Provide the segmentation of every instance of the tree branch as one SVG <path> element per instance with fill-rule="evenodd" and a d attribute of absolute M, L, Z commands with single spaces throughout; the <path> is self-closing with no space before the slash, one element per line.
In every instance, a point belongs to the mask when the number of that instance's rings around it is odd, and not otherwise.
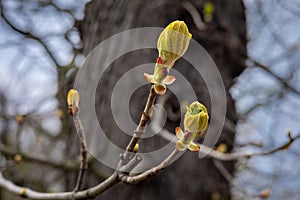
<path fill-rule="evenodd" d="M 166 159 L 157 166 L 150 169 L 138 175 L 134 176 L 130 176 L 122 174 L 120 176 L 120 181 L 125 183 L 132 184 L 136 184 L 150 177 L 155 175 L 166 168 L 166 167 L 170 165 L 170 164 L 177 155 L 178 155 L 179 152 L 176 148 Z"/>
<path fill-rule="evenodd" d="M 174 158 L 178 155 L 179 151 L 175 149 L 166 159 L 157 166 L 141 174 L 131 177 L 127 175 L 123 174 L 118 174 L 117 170 L 109 177 L 101 183 L 93 187 L 86 190 L 75 192 L 67 192 L 49 193 L 45 193 L 37 192 L 28 188 L 21 187 L 16 185 L 10 181 L 6 180 L 3 176 L 0 171 L 0 187 L 1 187 L 12 193 L 20 196 L 24 198 L 27 198 L 39 200 L 56 200 L 79 199 L 87 199 L 94 198 L 108 189 L 121 181 L 125 183 L 131 184 L 135 184 L 152 176 L 156 174 L 164 169 L 172 162 Z M 130 161 L 125 167 L 129 169 L 131 165 L 135 165 L 134 163 L 138 163 L 142 160 L 137 156 L 135 160 L 132 164 Z"/>
<path fill-rule="evenodd" d="M 201 31 L 205 30 L 206 28 L 206 24 L 203 22 L 199 13 L 193 4 L 188 1 L 186 1 L 182 3 L 182 5 L 190 14 L 191 15 L 194 22 L 197 28 Z"/>
<path fill-rule="evenodd" d="M 285 80 L 277 75 L 273 72 L 266 66 L 258 62 L 253 59 L 249 58 L 254 64 L 255 65 L 260 68 L 267 72 L 274 77 L 286 88 L 292 92 L 298 95 L 300 95 L 300 91 L 299 91 L 292 86 Z"/>
<path fill-rule="evenodd" d="M 206 154 L 210 158 L 216 159 L 224 161 L 228 161 L 235 160 L 243 158 L 249 158 L 257 156 L 263 156 L 268 155 L 284 150 L 288 149 L 292 144 L 295 141 L 300 138 L 300 134 L 297 134 L 299 135 L 292 137 L 289 133 L 289 141 L 279 146 L 269 150 L 260 152 L 252 152 L 254 153 L 248 152 L 240 152 L 228 153 L 224 153 L 214 150 L 213 149 L 202 144 L 199 144 L 195 142 L 196 144 L 200 145 L 201 151 Z M 161 137 L 169 141 L 173 141 L 174 143 L 174 138 L 177 137 L 166 130 L 162 130 L 159 134 Z"/>
<path fill-rule="evenodd" d="M 74 189 L 75 192 L 79 190 L 81 190 L 80 189 L 82 182 L 84 173 L 88 166 L 87 163 L 87 151 L 86 140 L 82 124 L 77 112 L 76 112 L 73 117 L 74 122 L 76 129 L 80 142 L 80 143 L 81 161 L 79 174 L 78 176 L 76 185 Z"/>
<path fill-rule="evenodd" d="M 12 149 L 3 145 L 0 145 L 0 152 L 5 155 L 8 155 L 13 156 L 17 154 L 21 155 L 23 159 L 27 159 L 26 160 L 35 162 L 43 164 L 49 165 L 56 168 L 68 170 L 74 170 L 78 168 L 79 166 L 79 161 L 78 159 L 70 160 L 63 162 L 52 160 L 47 157 L 45 157 L 45 155 L 32 154 L 34 153 L 29 154 L 24 152 L 20 152 Z"/>
<path fill-rule="evenodd" d="M 16 185 L 10 181 L 6 180 L 3 176 L 1 172 L 0 174 L 0 187 L 1 187 L 12 193 L 20 196 L 24 198 L 27 198 L 39 200 L 51 200 L 82 199 L 86 199 L 93 198 L 102 193 L 109 188 L 118 182 L 117 175 L 116 173 L 113 174 L 103 182 L 93 187 L 83 191 L 75 192 L 77 193 L 71 192 L 49 193 L 43 193 L 34 191 L 28 188 L 21 187 Z"/>
<path fill-rule="evenodd" d="M 25 31 L 22 30 L 17 27 L 12 23 L 9 20 L 6 16 L 5 13 L 2 1 L 0 0 L 0 15 L 8 26 L 13 30 L 18 33 L 26 37 L 27 38 L 32 39 L 36 41 L 41 44 L 46 51 L 49 56 L 56 66 L 61 67 L 57 61 L 56 60 L 52 53 L 46 44 L 38 37 L 29 32 Z"/>
<path fill-rule="evenodd" d="M 134 132 L 134 134 L 126 148 L 123 158 L 125 160 L 125 164 L 130 160 L 132 156 L 131 154 L 134 150 L 135 145 L 137 144 L 141 136 L 144 132 L 147 125 L 150 121 L 152 116 L 153 110 L 154 101 L 155 101 L 157 95 L 154 90 L 154 89 L 153 85 L 150 90 L 146 105 L 145 106 L 143 113 L 142 113 L 140 121 L 138 126 Z"/>

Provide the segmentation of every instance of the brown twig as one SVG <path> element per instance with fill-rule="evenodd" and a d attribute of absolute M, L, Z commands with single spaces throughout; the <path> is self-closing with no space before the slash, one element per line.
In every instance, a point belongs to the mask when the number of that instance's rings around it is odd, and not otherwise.
<path fill-rule="evenodd" d="M 137 144 L 141 136 L 144 132 L 147 125 L 150 121 L 152 115 L 154 102 L 156 98 L 157 95 L 154 90 L 154 89 L 153 85 L 150 90 L 146 105 L 145 106 L 143 113 L 142 113 L 140 121 L 138 126 L 134 132 L 134 134 L 126 148 L 123 158 L 125 161 L 124 165 L 125 164 L 130 161 L 131 157 L 132 157 L 132 153 L 134 150 L 135 145 Z"/>
<path fill-rule="evenodd" d="M 80 142 L 81 161 L 79 174 L 77 180 L 74 190 L 76 192 L 81 189 L 80 188 L 83 180 L 84 173 L 88 166 L 87 163 L 87 151 L 86 140 L 82 124 L 77 111 L 73 116 L 73 118 L 76 129 Z"/>
<path fill-rule="evenodd" d="M 140 174 L 135 176 L 130 176 L 122 174 L 118 176 L 120 176 L 120 181 L 125 183 L 132 184 L 136 184 L 150 177 L 155 175 L 166 168 L 173 160 L 178 154 L 179 152 L 176 148 L 168 157 L 157 166 L 150 169 Z"/>
<path fill-rule="evenodd" d="M 185 1 L 182 5 L 190 14 L 191 15 L 194 22 L 197 28 L 201 31 L 205 30 L 206 29 L 206 25 L 202 20 L 200 15 L 195 6 L 191 3 L 187 1 Z"/>
<path fill-rule="evenodd" d="M 16 185 L 12 182 L 7 180 L 3 177 L 2 173 L 0 171 L 0 187 L 1 187 L 12 193 L 20 196 L 24 198 L 27 198 L 39 200 L 56 200 L 79 199 L 89 199 L 94 198 L 108 189 L 121 181 L 125 183 L 131 184 L 135 184 L 152 176 L 156 174 L 164 169 L 172 162 L 174 158 L 178 155 L 179 151 L 175 149 L 166 159 L 157 166 L 141 174 L 131 177 L 127 175 L 123 174 L 118 174 L 117 170 L 109 177 L 106 180 L 99 184 L 86 190 L 74 192 L 69 192 L 47 193 L 37 192 L 28 188 L 21 187 Z M 131 165 L 129 161 L 128 165 L 122 166 L 130 168 Z M 140 162 L 140 159 L 131 159 L 134 160 L 138 160 L 137 163 Z"/>
<path fill-rule="evenodd" d="M 246 190 L 238 185 L 234 179 L 234 178 L 226 168 L 223 163 L 219 160 L 214 159 L 213 162 L 214 166 L 217 168 L 220 173 L 226 180 L 227 181 L 233 186 L 234 186 L 238 189 L 245 195 L 250 198 L 253 198 L 253 195 L 252 195 Z"/>
<path fill-rule="evenodd" d="M 13 156 L 17 154 L 20 154 L 24 160 L 32 161 L 35 162 L 43 164 L 52 166 L 52 167 L 61 169 L 70 170 L 74 170 L 78 168 L 79 164 L 78 160 L 76 159 L 63 162 L 58 161 L 49 159 L 50 158 L 45 157 L 45 155 L 39 154 L 20 152 L 6 146 L 2 145 L 0 145 L 0 152 L 5 155 Z"/>
<path fill-rule="evenodd" d="M 72 170 L 77 170 L 80 166 L 80 160 L 76 157 L 75 159 L 71 159 L 66 161 L 60 161 L 54 160 L 50 158 L 45 155 L 34 153 L 28 153 L 20 151 L 16 151 L 15 148 L 8 147 L 3 145 L 0 145 L 0 152 L 1 154 L 10 156 L 14 156 L 18 154 L 22 157 L 22 160 L 39 163 L 39 164 L 48 165 L 57 169 L 61 169 L 69 171 Z M 96 159 L 92 156 L 89 155 L 87 159 L 88 163 L 91 163 L 92 169 L 95 175 L 99 178 L 103 179 L 109 177 L 109 176 L 108 172 L 104 172 L 104 171 L 94 164 Z"/>
<path fill-rule="evenodd" d="M 289 141 L 288 141 L 280 146 L 272 149 L 260 152 L 252 152 L 254 153 L 248 152 L 242 152 L 224 153 L 220 152 L 213 149 L 202 144 L 197 144 L 201 146 L 201 150 L 205 155 L 206 153 L 209 158 L 212 158 L 224 161 L 228 161 L 235 160 L 243 158 L 249 158 L 257 156 L 263 156 L 268 155 L 284 150 L 288 149 L 292 144 L 294 141 L 300 138 L 300 134 L 299 134 L 295 136 L 294 137 L 289 134 Z M 166 130 L 162 130 L 159 134 L 161 137 L 169 141 L 177 141 L 173 139 L 177 136 L 172 134 L 168 131 Z"/>
<path fill-rule="evenodd" d="M 20 196 L 24 198 L 27 198 L 39 200 L 57 200 L 78 199 L 88 199 L 93 198 L 100 194 L 118 182 L 117 175 L 116 173 L 113 174 L 104 181 L 96 186 L 95 186 L 83 191 L 79 191 L 75 193 L 73 192 L 65 192 L 51 193 L 47 193 L 37 192 L 28 188 L 21 187 L 16 185 L 10 181 L 6 180 L 3 176 L 1 172 L 0 175 L 0 187 L 1 187 L 12 193 Z"/>

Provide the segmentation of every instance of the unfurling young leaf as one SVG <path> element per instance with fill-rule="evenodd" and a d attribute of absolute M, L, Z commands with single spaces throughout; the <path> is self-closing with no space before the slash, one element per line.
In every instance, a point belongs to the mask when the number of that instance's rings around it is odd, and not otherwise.
<path fill-rule="evenodd" d="M 198 144 L 194 143 L 195 138 L 208 127 L 208 120 L 209 118 L 206 107 L 202 104 L 198 102 L 193 102 L 188 108 L 187 106 L 187 111 L 184 120 L 184 132 L 178 127 L 175 129 L 176 135 L 179 140 L 177 141 L 175 146 L 177 150 L 182 151 L 186 149 L 187 148 L 191 151 L 199 151 L 200 147 Z"/>
<path fill-rule="evenodd" d="M 147 81 L 154 84 L 154 89 L 157 94 L 161 95 L 165 94 L 166 90 L 166 86 L 171 84 L 177 79 L 173 76 L 168 75 L 170 69 L 174 65 L 175 61 L 181 57 L 186 51 L 188 47 L 192 35 L 190 34 L 186 24 L 182 21 L 177 20 L 171 23 L 163 30 L 158 39 L 157 48 L 159 53 L 159 57 L 156 63 L 153 76 L 144 72 L 144 76 Z"/>

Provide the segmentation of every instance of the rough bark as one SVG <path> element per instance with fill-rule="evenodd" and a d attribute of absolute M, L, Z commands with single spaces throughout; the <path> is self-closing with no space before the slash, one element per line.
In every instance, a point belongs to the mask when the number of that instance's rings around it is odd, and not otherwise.
<path fill-rule="evenodd" d="M 215 8 L 213 19 L 209 24 L 209 29 L 205 31 L 199 31 L 195 25 L 190 13 L 183 6 L 183 1 L 166 0 L 154 1 L 126 0 L 109 0 L 105 1 L 93 1 L 87 5 L 85 18 L 79 25 L 84 46 L 84 54 L 86 55 L 100 42 L 117 33 L 133 28 L 154 26 L 163 27 L 172 21 L 178 19 L 186 22 L 194 39 L 200 43 L 210 54 L 220 70 L 227 92 L 227 119 L 234 124 L 237 119 L 234 104 L 228 91 L 233 83 L 233 79 L 242 72 L 246 56 L 246 34 L 244 8 L 242 0 L 220 1 L 211 1 Z M 101 199 L 197 199 L 211 199 L 213 194 L 221 199 L 230 199 L 230 185 L 223 177 L 215 167 L 212 161 L 208 159 L 198 159 L 197 154 L 188 152 L 164 172 L 135 186 L 127 186 L 121 183 L 98 198 Z M 118 59 L 105 73 L 99 84 L 105 85 L 107 92 L 98 94 L 96 98 L 99 121 L 105 132 L 109 132 L 109 138 L 124 149 L 130 138 L 120 130 L 113 121 L 110 109 L 110 95 L 117 80 L 129 69 L 126 65 L 133 67 L 145 63 L 154 62 L 158 52 L 152 50 L 134 51 Z M 177 69 L 189 79 L 192 85 L 200 85 L 195 87 L 199 100 L 203 102 L 210 107 L 210 101 L 207 89 L 203 81 L 194 75 L 193 71 L 189 71 L 188 62 L 180 61 Z M 148 87 L 142 87 L 134 93 L 130 105 L 132 118 L 138 121 L 147 97 Z M 226 143 L 231 151 L 234 143 L 234 131 L 230 130 L 228 123 L 224 129 L 218 143 Z M 152 138 L 143 140 L 141 146 L 147 145 L 148 149 L 161 147 L 165 142 L 157 136 Z M 176 112 L 179 108 L 179 104 L 171 95 L 169 98 L 171 107 L 168 112 Z M 202 16 L 204 1 L 190 1 Z M 173 132 L 175 126 L 178 126 L 178 121 L 173 121 L 169 119 L 166 127 Z M 234 170 L 234 162 L 226 162 L 225 165 L 231 174 Z M 100 113 L 106 113 L 105 118 Z"/>

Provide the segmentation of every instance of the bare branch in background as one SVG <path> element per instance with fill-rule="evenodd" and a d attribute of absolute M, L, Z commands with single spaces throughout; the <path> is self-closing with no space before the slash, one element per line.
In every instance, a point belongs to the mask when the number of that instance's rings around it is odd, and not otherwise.
<path fill-rule="evenodd" d="M 206 29 L 206 24 L 203 22 L 199 13 L 193 4 L 187 1 L 184 1 L 182 4 L 182 5 L 190 14 L 191 15 L 196 26 L 200 31 L 202 31 Z"/>
<path fill-rule="evenodd" d="M 300 138 L 300 134 L 297 135 L 293 137 L 288 134 L 289 136 L 289 141 L 288 141 L 281 145 L 272 149 L 260 152 L 252 152 L 254 153 L 248 152 L 243 152 L 223 153 L 206 146 L 199 144 L 202 152 L 208 156 L 209 158 L 218 159 L 216 160 L 226 161 L 235 160 L 243 158 L 250 158 L 258 156 L 264 156 L 288 149 L 294 142 Z M 161 137 L 169 141 L 174 142 L 175 135 L 164 129 L 159 134 Z"/>
<path fill-rule="evenodd" d="M 287 80 L 285 80 L 277 75 L 273 72 L 266 66 L 252 59 L 251 60 L 254 64 L 256 66 L 262 69 L 271 75 L 279 81 L 283 87 L 296 94 L 300 96 L 300 91 L 299 91 L 290 84 L 289 84 Z"/>

